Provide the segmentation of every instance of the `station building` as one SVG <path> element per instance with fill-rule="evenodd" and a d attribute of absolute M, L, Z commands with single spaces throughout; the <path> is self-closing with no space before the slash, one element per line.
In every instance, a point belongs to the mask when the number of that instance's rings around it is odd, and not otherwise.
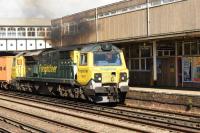
<path fill-rule="evenodd" d="M 0 51 L 20 51 L 29 50 L 42 49 L 51 47 L 51 39 L 50 41 L 51 35 L 51 20 L 49 19 L 23 19 L 19 18 L 21 19 L 0 19 Z"/>
<path fill-rule="evenodd" d="M 120 2 L 77 13 L 52 20 L 52 42 L 57 46 L 94 43 L 99 42 L 108 42 L 116 45 L 121 48 L 124 52 L 127 65 L 130 71 L 130 85 L 151 86 L 155 85 L 160 86 L 185 87 L 200 87 L 200 7 L 200 0 L 125 0 Z"/>

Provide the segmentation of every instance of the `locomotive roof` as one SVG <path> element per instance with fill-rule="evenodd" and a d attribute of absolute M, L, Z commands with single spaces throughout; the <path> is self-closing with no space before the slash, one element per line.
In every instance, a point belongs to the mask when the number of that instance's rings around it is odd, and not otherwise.
<path fill-rule="evenodd" d="M 105 44 L 101 43 L 103 44 L 92 44 L 82 45 L 84 44 L 80 45 L 76 45 L 63 47 L 59 48 L 59 51 L 67 51 L 76 50 L 80 50 L 81 52 L 85 52 L 94 51 L 92 52 L 99 51 L 103 51 L 102 48 L 103 45 L 107 45 L 111 46 L 111 51 L 120 51 L 120 49 L 115 46 L 111 44 L 107 44 L 103 43 Z"/>
<path fill-rule="evenodd" d="M 111 44 L 89 44 L 85 45 L 81 44 L 83 45 L 74 45 L 62 47 L 56 48 L 47 48 L 49 49 L 36 50 L 25 52 L 24 56 L 39 56 L 41 54 L 57 51 L 67 51 L 78 50 L 82 52 L 89 52 L 104 51 L 113 51 L 118 52 L 121 50 L 115 46 Z M 102 50 L 102 46 L 105 45 L 111 46 L 109 47 L 112 49 L 108 50 Z"/>
<path fill-rule="evenodd" d="M 35 50 L 30 51 L 26 52 L 25 52 L 24 56 L 37 56 L 44 52 L 48 51 L 52 51 L 56 49 L 54 48 L 46 48 L 48 49 Z"/>

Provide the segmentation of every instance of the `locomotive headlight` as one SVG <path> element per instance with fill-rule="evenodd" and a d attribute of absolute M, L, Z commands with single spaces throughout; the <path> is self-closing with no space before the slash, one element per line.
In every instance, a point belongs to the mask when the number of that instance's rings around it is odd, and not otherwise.
<path fill-rule="evenodd" d="M 120 81 L 124 81 L 122 82 L 127 81 L 127 73 L 123 72 L 121 73 L 120 74 Z"/>
<path fill-rule="evenodd" d="M 102 74 L 100 73 L 95 73 L 94 76 L 94 81 L 97 82 L 101 82 L 102 80 Z"/>

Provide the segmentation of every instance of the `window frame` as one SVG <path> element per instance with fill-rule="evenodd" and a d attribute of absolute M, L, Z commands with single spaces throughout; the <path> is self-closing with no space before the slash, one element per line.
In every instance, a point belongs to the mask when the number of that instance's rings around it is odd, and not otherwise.
<path fill-rule="evenodd" d="M 35 27 L 28 27 L 27 30 L 27 36 L 30 37 L 36 37 L 36 31 Z"/>
<path fill-rule="evenodd" d="M 20 27 L 18 28 L 17 29 L 17 36 L 20 37 L 26 37 L 26 29 L 24 27 Z"/>
<path fill-rule="evenodd" d="M 38 27 L 37 30 L 37 36 L 40 37 L 45 37 L 45 28 L 43 27 Z"/>
<path fill-rule="evenodd" d="M 7 32 L 7 37 L 16 37 L 17 33 L 17 32 L 15 27 L 8 27 Z"/>
<path fill-rule="evenodd" d="M 131 71 L 142 71 L 147 72 L 151 71 L 151 67 L 146 67 L 148 66 L 147 61 L 148 60 L 152 60 L 152 47 L 151 45 L 143 46 L 138 46 L 138 48 L 139 52 L 137 57 L 135 57 L 135 53 L 134 55 L 131 50 L 132 50 L 138 45 L 139 45 L 138 43 L 137 45 L 133 45 L 133 46 L 129 48 L 129 54 L 128 61 L 129 65 L 128 63 L 129 69 Z M 147 48 L 151 51 L 148 52 L 150 53 L 149 57 L 142 57 L 142 53 L 140 52 L 142 52 L 142 48 Z M 135 68 L 135 66 L 133 62 L 135 61 L 133 60 L 137 60 L 138 65 L 137 63 L 136 66 L 137 64 L 137 68 Z M 142 60 L 144 64 L 142 69 L 142 66 Z"/>
<path fill-rule="evenodd" d="M 6 28 L 4 27 L 0 27 L 0 37 L 6 37 Z"/>

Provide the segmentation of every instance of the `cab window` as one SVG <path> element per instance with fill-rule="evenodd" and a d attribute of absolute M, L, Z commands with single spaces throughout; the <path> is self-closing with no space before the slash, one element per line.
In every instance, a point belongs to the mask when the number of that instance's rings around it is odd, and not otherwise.
<path fill-rule="evenodd" d="M 16 58 L 13 58 L 13 62 L 12 66 L 15 67 L 16 65 Z"/>
<path fill-rule="evenodd" d="M 95 52 L 94 55 L 94 65 L 97 66 L 121 66 L 122 64 L 120 56 L 120 53 L 116 52 Z"/>
<path fill-rule="evenodd" d="M 87 54 L 81 54 L 80 66 L 81 65 L 87 65 Z"/>

